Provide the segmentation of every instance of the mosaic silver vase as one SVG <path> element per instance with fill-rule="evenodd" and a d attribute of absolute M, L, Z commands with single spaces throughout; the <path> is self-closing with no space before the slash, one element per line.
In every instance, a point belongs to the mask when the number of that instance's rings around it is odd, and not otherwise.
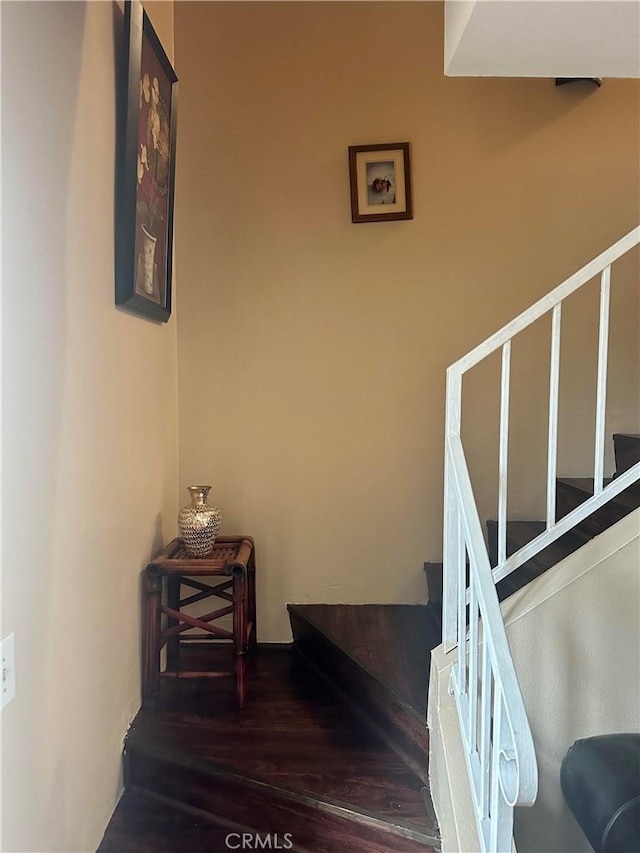
<path fill-rule="evenodd" d="M 211 486 L 207 485 L 188 486 L 191 499 L 191 504 L 180 510 L 178 517 L 178 526 L 186 548 L 190 555 L 197 557 L 207 557 L 211 552 L 221 525 L 221 513 L 217 507 L 212 507 L 207 504 L 207 499 Z"/>

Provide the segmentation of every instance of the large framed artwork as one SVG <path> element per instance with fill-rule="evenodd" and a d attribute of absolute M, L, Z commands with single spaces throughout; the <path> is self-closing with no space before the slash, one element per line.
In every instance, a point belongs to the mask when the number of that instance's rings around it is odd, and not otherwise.
<path fill-rule="evenodd" d="M 353 223 L 409 219 L 413 219 L 411 189 L 409 147 L 409 142 L 396 143 L 349 146 L 350 189 L 352 218 Z"/>
<path fill-rule="evenodd" d="M 116 219 L 115 228 L 116 304 L 157 321 L 166 322 L 171 315 L 173 220 L 178 83 L 177 77 L 153 27 L 139 0 L 126 0 L 124 15 L 124 56 L 119 94 Z"/>

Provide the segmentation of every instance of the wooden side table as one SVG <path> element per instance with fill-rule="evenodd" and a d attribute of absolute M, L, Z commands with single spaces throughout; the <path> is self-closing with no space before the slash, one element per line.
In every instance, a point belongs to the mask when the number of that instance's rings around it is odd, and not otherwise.
<path fill-rule="evenodd" d="M 161 678 L 200 678 L 235 674 L 230 672 L 191 671 L 182 669 L 180 663 L 181 634 L 195 628 L 205 633 L 189 634 L 189 640 L 232 641 L 238 706 L 244 707 L 246 690 L 245 673 L 247 652 L 256 645 L 255 562 L 255 546 L 252 538 L 239 536 L 219 536 L 210 555 L 205 558 L 196 558 L 189 555 L 181 538 L 174 539 L 147 567 L 144 574 L 143 673 L 143 701 L 150 701 L 158 691 Z M 188 614 L 183 608 L 210 597 L 217 597 L 228 604 L 198 617 Z M 213 623 L 229 614 L 233 614 L 233 630 L 229 631 Z M 165 671 L 160 672 L 160 654 L 166 643 L 167 649 L 167 663 Z M 212 585 L 199 578 L 225 577 Z M 182 598 L 182 586 L 195 591 Z M 163 614 L 167 617 L 166 626 L 161 625 Z"/>

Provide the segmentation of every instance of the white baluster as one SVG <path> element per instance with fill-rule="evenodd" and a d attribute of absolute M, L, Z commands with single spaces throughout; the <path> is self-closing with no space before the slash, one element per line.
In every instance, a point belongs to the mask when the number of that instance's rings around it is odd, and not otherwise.
<path fill-rule="evenodd" d="M 458 577 L 458 689 L 461 694 L 467 694 L 467 689 L 466 652 L 467 652 L 466 641 L 466 550 L 464 544 L 464 539 L 462 535 L 460 515 L 458 512 L 458 533 L 457 538 L 458 548 L 454 558 Z"/>
<path fill-rule="evenodd" d="M 470 752 L 475 752 L 477 748 L 477 730 L 478 684 L 478 604 L 475 589 L 475 573 L 470 571 L 469 620 L 469 721 L 468 725 L 469 737 L 468 748 Z"/>
<path fill-rule="evenodd" d="M 503 564 L 506 560 L 507 520 L 508 459 L 509 415 L 510 383 L 510 369 L 511 341 L 507 341 L 502 349 L 501 397 L 500 414 L 499 476 L 498 509 L 498 565 Z"/>
<path fill-rule="evenodd" d="M 604 472 L 605 434 L 608 355 L 610 291 L 610 275 L 611 267 L 607 266 L 602 272 L 601 279 L 599 337 L 597 386 L 594 479 L 594 495 L 600 494 L 603 488 Z"/>
<path fill-rule="evenodd" d="M 485 637 L 482 646 L 482 651 L 480 717 L 480 735 L 479 754 L 481 771 L 480 776 L 480 786 L 479 799 L 481 820 L 487 819 L 489 815 L 490 789 L 490 759 L 491 737 L 492 689 L 492 677 L 489 658 L 488 645 Z"/>
<path fill-rule="evenodd" d="M 561 332 L 561 302 L 554 307 L 552 315 L 550 367 L 548 442 L 547 495 L 547 506 L 546 519 L 547 529 L 553 527 L 556 521 L 556 492 L 558 423 L 559 401 L 560 350 Z"/>

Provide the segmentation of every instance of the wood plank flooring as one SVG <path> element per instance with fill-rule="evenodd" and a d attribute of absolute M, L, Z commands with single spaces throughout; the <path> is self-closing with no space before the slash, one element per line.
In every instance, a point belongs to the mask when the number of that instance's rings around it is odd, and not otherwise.
<path fill-rule="evenodd" d="M 118 804 L 97 853 L 183 853 L 213 853 L 229 849 L 224 842 L 230 832 L 236 831 L 235 827 L 224 826 L 212 818 L 205 815 L 177 807 L 166 800 L 144 791 L 134 790 L 125 793 Z"/>
<path fill-rule="evenodd" d="M 101 846 L 101 853 L 116 851 L 117 838 L 129 829 L 138 833 L 141 844 L 150 844 L 141 825 L 137 827 L 127 795 L 141 790 L 164 796 L 178 808 L 188 808 L 213 819 L 215 825 L 192 826 L 195 847 L 207 832 L 218 838 L 215 820 L 264 833 L 294 833 L 296 841 L 295 851 L 314 853 L 358 851 L 376 853 L 439 850 L 438 829 L 425 783 L 308 668 L 292 652 L 291 647 L 260 646 L 254 658 L 249 658 L 247 706 L 241 710 L 236 709 L 232 679 L 164 681 L 154 706 L 141 709 L 127 738 L 125 762 L 126 793 Z M 194 643 L 183 650 L 191 668 L 220 668 L 222 656 L 230 654 L 229 649 Z M 153 805 L 145 801 L 140 820 L 153 823 Z M 140 853 L 154 850 L 153 846 L 140 846 Z M 122 847 L 123 853 L 139 848 Z"/>

